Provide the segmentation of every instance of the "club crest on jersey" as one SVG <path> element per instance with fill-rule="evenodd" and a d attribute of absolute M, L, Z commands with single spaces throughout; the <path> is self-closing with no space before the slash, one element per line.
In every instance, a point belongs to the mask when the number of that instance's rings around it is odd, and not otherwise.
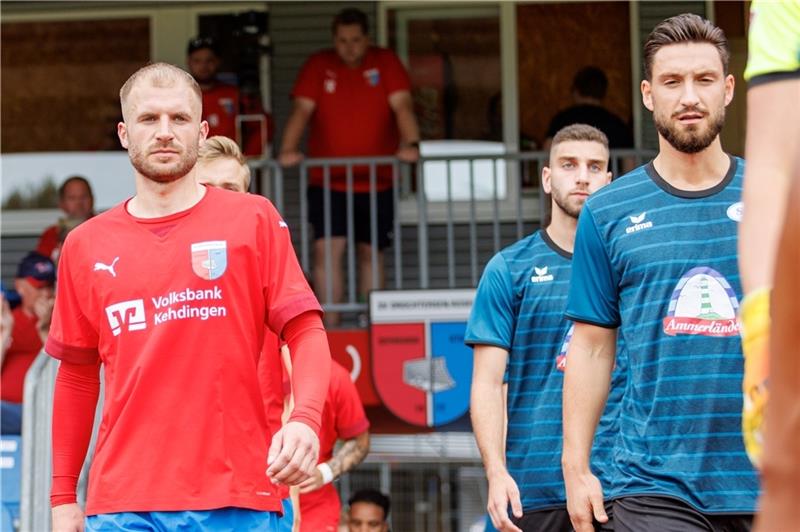
<path fill-rule="evenodd" d="M 556 358 L 556 368 L 561 372 L 565 371 L 568 347 L 574 332 L 574 324 L 571 324 L 566 334 L 560 350 L 558 355 Z"/>
<path fill-rule="evenodd" d="M 227 241 L 206 241 L 191 244 L 191 261 L 193 271 L 200 277 L 207 280 L 213 280 L 222 276 L 226 270 L 227 262 Z"/>
<path fill-rule="evenodd" d="M 675 287 L 671 298 L 667 317 L 663 321 L 663 330 L 669 336 L 684 335 L 699 335 L 717 337 L 737 336 L 740 332 L 739 325 L 736 317 L 739 304 L 735 293 L 726 279 L 716 270 L 706 267 L 697 267 L 686 272 Z"/>
<path fill-rule="evenodd" d="M 235 110 L 234 101 L 232 98 L 226 98 L 219 98 L 218 102 L 220 106 L 225 112 L 226 114 L 231 115 L 235 114 Z"/>
<path fill-rule="evenodd" d="M 335 92 L 336 88 L 336 80 L 334 79 L 326 79 L 324 82 L 324 89 L 326 93 L 331 94 Z"/>
<path fill-rule="evenodd" d="M 739 201 L 729 206 L 726 212 L 727 216 L 732 220 L 736 222 L 741 222 L 743 214 L 743 202 Z"/>
<path fill-rule="evenodd" d="M 367 81 L 369 85 L 374 87 L 377 86 L 380 81 L 380 71 L 376 68 L 371 68 L 373 69 L 365 70 L 363 74 Z"/>

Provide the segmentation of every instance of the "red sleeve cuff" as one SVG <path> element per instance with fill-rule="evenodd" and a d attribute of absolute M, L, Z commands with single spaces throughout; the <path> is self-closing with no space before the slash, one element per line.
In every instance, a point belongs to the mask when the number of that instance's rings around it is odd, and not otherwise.
<path fill-rule="evenodd" d="M 61 343 L 50 336 L 47 340 L 44 351 L 51 357 L 67 362 L 75 364 L 96 364 L 99 358 L 99 351 L 95 348 L 72 346 Z"/>
<path fill-rule="evenodd" d="M 368 419 L 365 417 L 359 421 L 355 424 L 342 428 L 339 432 L 339 436 L 343 439 L 350 439 L 355 437 L 367 431 L 370 425 Z"/>
<path fill-rule="evenodd" d="M 299 413 L 297 414 L 292 414 L 288 421 L 291 422 L 298 422 L 303 423 L 307 425 L 313 430 L 315 434 L 319 437 L 320 429 L 320 423 L 311 416 Z"/>
<path fill-rule="evenodd" d="M 287 323 L 294 318 L 306 312 L 311 311 L 319 312 L 321 316 L 323 311 L 317 299 L 313 294 L 309 293 L 300 296 L 289 301 L 274 309 L 271 313 L 268 324 L 273 331 L 280 336 L 282 336 L 283 330 Z"/>

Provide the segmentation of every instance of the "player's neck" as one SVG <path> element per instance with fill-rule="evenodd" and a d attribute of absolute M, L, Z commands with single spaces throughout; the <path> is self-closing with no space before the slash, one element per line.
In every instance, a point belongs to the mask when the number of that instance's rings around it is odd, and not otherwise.
<path fill-rule="evenodd" d="M 180 179 L 167 183 L 159 183 L 146 178 L 137 173 L 136 180 L 136 195 L 127 205 L 127 209 L 130 214 L 139 218 L 156 218 L 171 215 L 189 209 L 198 203 L 206 193 L 206 188 L 196 182 L 194 169 Z"/>
<path fill-rule="evenodd" d="M 574 243 L 577 226 L 577 219 L 568 215 L 553 203 L 551 211 L 552 212 L 550 224 L 545 229 L 551 240 L 560 248 L 572 254 L 574 247 Z"/>
<path fill-rule="evenodd" d="M 694 154 L 690 154 L 678 151 L 663 138 L 659 136 L 659 154 L 653 161 L 655 169 L 662 178 L 672 186 L 679 190 L 693 191 L 710 189 L 723 180 L 730 166 L 730 160 L 728 156 L 722 149 L 719 135 L 706 149 Z"/>

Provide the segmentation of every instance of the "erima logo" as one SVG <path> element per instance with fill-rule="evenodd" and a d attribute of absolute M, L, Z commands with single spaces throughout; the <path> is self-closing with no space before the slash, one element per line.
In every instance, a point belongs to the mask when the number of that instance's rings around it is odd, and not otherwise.
<path fill-rule="evenodd" d="M 537 267 L 534 267 L 534 273 L 536 274 L 531 277 L 531 282 L 536 283 L 540 283 L 553 281 L 554 277 L 552 274 L 548 274 L 548 267 L 545 266 L 541 268 Z"/>
<path fill-rule="evenodd" d="M 106 271 L 112 275 L 113 277 L 117 277 L 114 267 L 118 261 L 120 257 L 115 257 L 113 261 L 109 265 L 99 262 L 94 263 L 93 271 Z"/>
<path fill-rule="evenodd" d="M 649 221 L 645 222 L 646 215 L 646 211 L 638 215 L 628 217 L 632 225 L 625 229 L 626 234 L 629 234 L 643 230 L 653 227 L 653 222 Z"/>
<path fill-rule="evenodd" d="M 127 331 L 134 331 L 146 329 L 146 322 L 143 299 L 125 301 L 108 306 L 105 310 L 110 327 L 114 336 L 119 336 L 123 325 L 127 324 Z"/>

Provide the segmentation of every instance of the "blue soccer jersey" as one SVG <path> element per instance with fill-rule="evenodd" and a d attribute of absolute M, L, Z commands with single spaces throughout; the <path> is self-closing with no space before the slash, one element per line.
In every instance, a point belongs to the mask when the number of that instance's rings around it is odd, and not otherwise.
<path fill-rule="evenodd" d="M 527 511 L 564 507 L 566 499 L 561 467 L 562 425 L 562 389 L 567 347 L 572 331 L 572 324 L 564 318 L 571 273 L 571 254 L 556 246 L 544 231 L 539 231 L 498 252 L 488 263 L 480 281 L 465 335 L 465 343 L 496 346 L 509 351 L 506 375 L 508 387 L 508 425 L 506 447 L 507 468 L 519 487 L 523 509 Z M 624 388 L 624 357 L 620 355 L 607 408 L 596 437 L 592 460 L 593 470 L 605 481 L 612 480 L 611 452 L 617 432 L 615 420 Z"/>
<path fill-rule="evenodd" d="M 572 282 L 566 316 L 576 321 L 617 328 L 627 348 L 630 379 L 620 415 L 620 436 L 614 455 L 619 475 L 613 483 L 604 485 L 608 497 L 655 495 L 677 497 L 704 513 L 753 513 L 758 493 L 758 479 L 744 451 L 741 428 L 743 362 L 737 317 L 741 289 L 737 263 L 737 222 L 741 219 L 742 159 L 731 158 L 730 170 L 718 185 L 705 191 L 682 191 L 670 186 L 650 164 L 631 172 L 589 198 L 580 216 L 576 239 Z"/>

